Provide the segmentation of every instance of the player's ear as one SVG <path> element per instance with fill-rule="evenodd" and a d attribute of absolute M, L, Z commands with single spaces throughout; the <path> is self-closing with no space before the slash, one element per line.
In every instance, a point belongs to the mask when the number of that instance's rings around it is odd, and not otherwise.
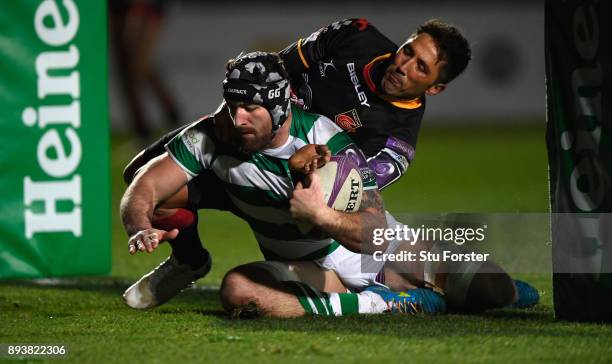
<path fill-rule="evenodd" d="M 446 89 L 446 84 L 440 83 L 438 83 L 433 85 L 425 91 L 426 95 L 431 96 L 437 95 Z"/>

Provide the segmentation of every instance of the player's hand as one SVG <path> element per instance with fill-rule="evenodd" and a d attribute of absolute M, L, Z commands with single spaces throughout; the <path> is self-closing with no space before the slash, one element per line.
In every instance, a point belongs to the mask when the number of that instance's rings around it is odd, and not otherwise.
<path fill-rule="evenodd" d="M 304 182 L 306 183 L 298 182 L 293 192 L 290 202 L 290 212 L 293 219 L 299 222 L 303 222 L 317 226 L 320 220 L 320 216 L 330 209 L 324 201 L 324 195 L 320 185 L 319 176 L 313 173 L 306 176 Z"/>
<path fill-rule="evenodd" d="M 304 174 L 308 174 L 325 165 L 331 158 L 331 153 L 326 144 L 308 144 L 297 151 L 289 160 L 289 168 L 294 171 Z"/>
<path fill-rule="evenodd" d="M 129 238 L 128 245 L 129 253 L 132 255 L 139 251 L 150 253 L 158 247 L 161 242 L 174 239 L 178 236 L 179 230 L 175 229 L 168 231 L 151 228 L 152 229 L 141 230 Z"/>

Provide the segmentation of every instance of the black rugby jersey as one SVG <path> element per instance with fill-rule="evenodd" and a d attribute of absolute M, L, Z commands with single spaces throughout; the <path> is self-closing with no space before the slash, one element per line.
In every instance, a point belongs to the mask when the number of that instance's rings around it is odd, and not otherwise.
<path fill-rule="evenodd" d="M 364 19 L 348 19 L 333 23 L 304 39 L 300 39 L 280 52 L 290 76 L 296 102 L 308 111 L 324 115 L 333 120 L 348 133 L 368 158 L 370 169 L 375 173 L 378 185 L 381 189 L 398 180 L 405 172 L 414 157 L 414 151 L 425 106 L 425 96 L 412 100 L 394 99 L 381 95 L 378 91 L 380 80 L 398 48 L 395 44 Z M 146 160 L 164 152 L 164 145 L 185 127 L 182 127 L 169 133 L 145 150 Z"/>
<path fill-rule="evenodd" d="M 387 164 L 386 168 L 398 168 L 400 173 L 384 186 L 398 179 L 412 161 L 423 114 L 425 109 L 425 97 L 409 100 L 392 98 L 380 93 L 380 81 L 387 67 L 392 61 L 398 46 L 382 34 L 365 19 L 349 19 L 336 22 L 313 33 L 308 38 L 300 39 L 280 52 L 291 78 L 292 88 L 300 104 L 307 110 L 325 115 L 333 120 L 349 134 L 368 157 L 374 157 L 383 152 L 395 162 L 393 167 Z"/>

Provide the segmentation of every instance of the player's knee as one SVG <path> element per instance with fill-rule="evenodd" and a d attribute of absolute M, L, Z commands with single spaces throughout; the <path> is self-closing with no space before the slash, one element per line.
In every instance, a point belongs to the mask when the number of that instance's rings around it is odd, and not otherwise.
<path fill-rule="evenodd" d="M 510 276 L 499 267 L 491 263 L 485 263 L 481 268 L 471 283 L 466 296 L 465 309 L 469 311 L 479 311 L 496 308 L 502 308 L 512 303 L 515 298 L 515 287 Z"/>
<path fill-rule="evenodd" d="M 233 317 L 255 317 L 261 315 L 256 304 L 256 298 L 254 294 L 256 290 L 255 283 L 238 269 L 234 269 L 226 274 L 222 282 L 220 292 L 221 302 L 225 310 Z"/>

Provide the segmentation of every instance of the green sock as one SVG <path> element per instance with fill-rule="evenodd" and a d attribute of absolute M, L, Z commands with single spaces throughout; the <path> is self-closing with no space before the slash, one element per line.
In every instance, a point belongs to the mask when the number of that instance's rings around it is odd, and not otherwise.
<path fill-rule="evenodd" d="M 339 316 L 359 313 L 359 307 L 358 294 L 352 293 L 332 293 L 320 292 L 302 282 L 293 281 L 287 282 L 292 288 L 301 305 L 307 313 L 311 314 L 329 316 Z"/>

